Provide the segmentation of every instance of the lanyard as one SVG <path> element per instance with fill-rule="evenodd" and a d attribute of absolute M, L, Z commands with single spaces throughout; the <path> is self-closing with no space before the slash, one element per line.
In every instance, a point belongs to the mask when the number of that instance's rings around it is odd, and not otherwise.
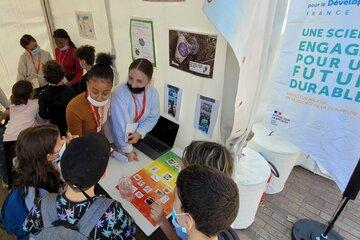
<path fill-rule="evenodd" d="M 90 111 L 92 114 L 96 123 L 97 127 L 97 129 L 99 129 L 101 125 L 101 122 L 103 118 L 104 114 L 104 107 L 99 107 L 99 112 L 100 120 L 97 116 L 96 111 L 93 105 L 87 100 L 89 107 Z"/>
<path fill-rule="evenodd" d="M 146 105 L 146 91 L 144 91 L 142 102 L 142 110 L 139 114 L 137 107 L 136 99 L 135 94 L 131 93 L 134 103 L 135 107 L 135 116 L 133 120 L 134 123 L 138 122 L 141 118 L 143 115 L 145 111 Z"/>
<path fill-rule="evenodd" d="M 38 64 L 36 67 L 34 57 L 32 54 L 32 53 L 29 52 L 31 58 L 34 68 L 34 69 L 36 72 L 36 74 L 39 74 L 40 67 L 41 61 L 41 54 L 39 57 Z"/>
<path fill-rule="evenodd" d="M 63 65 L 63 63 L 66 57 L 67 53 L 69 49 L 70 48 L 68 48 L 65 53 L 62 59 L 61 60 L 62 52 L 63 51 L 59 50 L 59 60 L 61 65 Z"/>

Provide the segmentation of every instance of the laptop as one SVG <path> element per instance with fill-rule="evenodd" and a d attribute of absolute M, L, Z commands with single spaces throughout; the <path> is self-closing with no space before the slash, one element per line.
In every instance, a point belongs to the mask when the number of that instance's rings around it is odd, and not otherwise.
<path fill-rule="evenodd" d="M 156 159 L 168 151 L 173 147 L 177 134 L 179 127 L 179 125 L 161 116 L 153 129 L 146 135 L 144 139 L 140 139 L 134 146 L 139 150 L 149 157 L 154 160 Z"/>

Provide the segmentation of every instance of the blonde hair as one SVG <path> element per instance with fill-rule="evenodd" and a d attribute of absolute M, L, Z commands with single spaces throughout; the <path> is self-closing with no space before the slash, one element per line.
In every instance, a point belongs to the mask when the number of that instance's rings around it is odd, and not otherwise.
<path fill-rule="evenodd" d="M 183 159 L 185 167 L 192 165 L 204 165 L 208 166 L 213 167 L 223 172 L 229 176 L 231 176 L 233 172 L 234 162 L 232 155 L 225 147 L 220 144 L 214 142 L 200 141 L 193 141 L 190 145 L 186 147 L 183 153 Z"/>

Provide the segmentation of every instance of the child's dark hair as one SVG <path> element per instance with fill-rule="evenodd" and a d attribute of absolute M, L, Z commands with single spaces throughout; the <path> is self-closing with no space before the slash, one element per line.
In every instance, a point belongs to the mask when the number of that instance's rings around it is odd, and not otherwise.
<path fill-rule="evenodd" d="M 213 167 L 223 172 L 229 176 L 231 176 L 233 172 L 234 165 L 234 161 L 231 153 L 223 146 L 219 144 L 214 142 L 200 141 L 193 141 L 190 145 L 186 147 L 183 153 L 183 159 L 185 166 L 194 165 L 204 165 L 208 166 Z"/>
<path fill-rule="evenodd" d="M 11 103 L 15 105 L 27 104 L 28 100 L 31 99 L 33 92 L 33 88 L 31 83 L 27 81 L 23 80 L 20 80 L 13 85 L 12 90 L 12 94 L 10 98 Z"/>
<path fill-rule="evenodd" d="M 56 29 L 53 33 L 53 37 L 56 38 L 63 38 L 68 40 L 69 45 L 70 45 L 75 48 L 76 48 L 75 44 L 72 41 L 66 30 L 62 29 Z"/>
<path fill-rule="evenodd" d="M 217 235 L 231 225 L 237 215 L 239 207 L 239 194 L 237 186 L 233 180 L 230 177 L 216 169 L 208 166 L 193 165 L 184 169 L 180 172 L 176 182 L 178 196 L 182 205 L 182 211 L 185 213 L 189 213 L 195 222 L 196 229 L 198 230 L 208 237 L 212 237 Z"/>
<path fill-rule="evenodd" d="M 152 63 L 148 60 L 144 58 L 138 58 L 131 63 L 129 67 L 129 71 L 133 69 L 137 69 L 141 71 L 151 80 L 153 73 L 153 68 Z"/>
<path fill-rule="evenodd" d="M 25 49 L 26 49 L 26 45 L 27 47 L 32 41 L 36 41 L 36 39 L 30 35 L 28 34 L 26 34 L 22 36 L 20 40 L 20 45 Z"/>
<path fill-rule="evenodd" d="M 80 47 L 75 51 L 75 56 L 81 60 L 85 60 L 85 62 L 89 65 L 93 65 L 95 60 L 95 48 L 92 46 L 88 45 L 84 45 Z"/>
<path fill-rule="evenodd" d="M 99 78 L 107 80 L 111 82 L 112 85 L 114 79 L 114 75 L 112 67 L 115 57 L 109 53 L 98 53 L 96 57 L 96 61 L 94 66 L 89 70 L 88 75 L 88 81 L 91 81 L 93 77 L 94 78 Z"/>
<path fill-rule="evenodd" d="M 40 187 L 50 192 L 57 193 L 59 188 L 63 186 L 63 183 L 60 178 L 60 174 L 47 159 L 47 154 L 52 154 L 58 138 L 60 135 L 58 128 L 54 125 L 48 124 L 28 128 L 22 131 L 19 135 L 16 145 L 16 154 L 19 165 L 17 169 L 20 175 L 18 179 L 14 183 L 15 186 L 23 187 L 25 197 L 27 193 L 25 188 L 30 187 L 34 187 L 37 192 Z"/>
<path fill-rule="evenodd" d="M 49 61 L 45 63 L 47 64 L 44 65 L 43 72 L 45 80 L 49 83 L 53 84 L 57 84 L 64 78 L 65 74 L 64 67 L 61 65 L 56 62 L 58 61 L 52 60 Z"/>

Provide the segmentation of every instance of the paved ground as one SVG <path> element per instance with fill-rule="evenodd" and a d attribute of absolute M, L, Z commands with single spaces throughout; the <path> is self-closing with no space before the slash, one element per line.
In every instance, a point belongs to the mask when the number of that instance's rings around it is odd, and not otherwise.
<path fill-rule="evenodd" d="M 332 181 L 316 175 L 300 167 L 296 167 L 291 174 L 284 189 L 281 193 L 274 195 L 268 195 L 264 206 L 260 207 L 254 223 L 247 229 L 238 231 L 241 240 L 265 240 L 263 239 L 275 240 L 279 239 L 284 240 L 290 239 L 292 223 L 286 219 L 291 218 L 310 218 L 325 223 L 330 219 L 341 199 L 341 193 Z M 335 228 L 346 240 L 360 240 L 360 195 L 356 201 L 350 201 L 337 222 Z M 6 240 L 15 239 L 10 237 L 0 230 L 0 240 Z M 6 193 L 0 186 L 0 202 L 1 204 Z M 159 237 L 155 237 L 151 239 L 162 239 Z"/>

